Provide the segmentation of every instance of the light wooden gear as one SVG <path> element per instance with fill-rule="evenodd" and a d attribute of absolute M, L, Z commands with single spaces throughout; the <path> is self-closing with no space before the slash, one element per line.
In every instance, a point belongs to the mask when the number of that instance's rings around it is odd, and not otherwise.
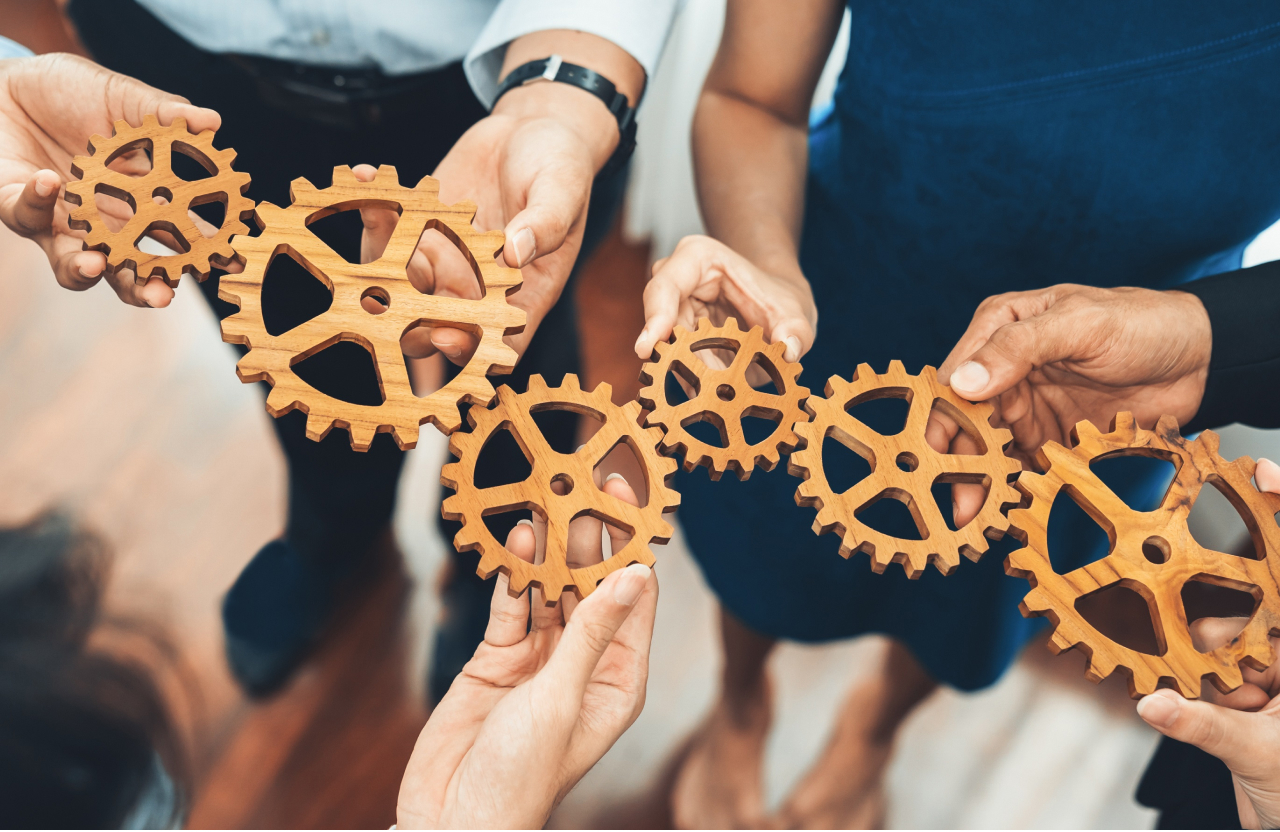
<path fill-rule="evenodd" d="M 645 423 L 663 428 L 662 453 L 673 456 L 683 455 L 686 472 L 706 464 L 712 480 L 718 480 L 726 470 L 734 470 L 740 479 L 747 480 L 757 464 L 765 471 L 772 471 L 784 453 L 790 453 L 798 442 L 793 426 L 810 418 L 801 405 L 810 391 L 796 382 L 802 365 L 784 360 L 785 343 L 768 344 L 759 325 L 744 333 L 732 317 L 716 328 L 704 317 L 693 332 L 677 325 L 671 342 L 657 343 L 653 361 L 642 369 L 641 381 L 650 385 L 638 393 L 638 401 L 651 411 Z M 761 417 L 778 422 L 770 436 L 750 445 L 744 435 L 742 417 Z M 758 357 L 778 392 L 773 395 L 751 387 L 746 371 Z M 736 351 L 729 367 L 711 370 L 695 352 L 709 347 Z M 671 404 L 666 397 L 669 374 L 676 373 L 697 392 L 683 403 Z M 704 420 L 719 429 L 722 445 L 718 447 L 691 436 L 686 426 Z"/>
<path fill-rule="evenodd" d="M 88 155 L 74 158 L 70 172 L 79 178 L 66 184 L 66 199 L 77 207 L 70 212 L 70 228 L 88 231 L 84 248 L 105 253 L 110 273 L 125 267 L 134 271 L 139 284 L 156 275 L 175 287 L 184 272 L 202 281 L 209 276 L 211 267 L 227 268 L 235 258 L 231 236 L 249 232 L 245 221 L 253 214 L 254 202 L 243 195 L 250 186 L 250 174 L 231 169 L 237 153 L 231 149 L 217 150 L 213 145 L 213 130 L 191 135 L 180 117 L 167 127 L 161 126 L 154 115 L 148 114 L 136 129 L 123 120 L 116 121 L 111 139 L 96 134 L 89 140 Z M 135 213 L 118 231 L 110 232 L 93 197 L 99 193 L 117 198 L 129 204 Z M 152 227 L 163 229 L 187 244 L 187 251 L 166 255 L 144 252 L 136 246 Z M 189 208 L 217 201 L 225 204 L 225 218 L 213 237 L 205 237 L 190 218 Z M 152 167 L 144 176 L 133 177 L 108 168 L 109 164 L 125 152 L 150 147 Z M 210 173 L 210 177 L 188 182 L 177 176 L 172 169 L 173 153 L 188 155 Z M 164 196 L 168 204 L 155 203 L 155 196 Z"/>
<path fill-rule="evenodd" d="M 497 255 L 505 240 L 502 231 L 479 232 L 470 224 L 477 208 L 467 201 L 447 206 L 438 201 L 438 181 L 426 177 L 413 188 L 400 186 L 395 168 L 383 165 L 372 182 L 361 182 L 346 166 L 334 168 L 333 186 L 320 190 L 301 177 L 291 184 L 292 205 L 284 209 L 266 202 L 257 207 L 256 218 L 263 231 L 259 237 L 239 236 L 235 241 L 236 251 L 247 259 L 243 273 L 223 276 L 218 297 L 241 308 L 222 322 L 223 340 L 249 346 L 236 368 L 243 382 L 267 381 L 273 388 L 267 399 L 267 410 L 277 418 L 297 408 L 308 414 L 306 433 L 313 441 L 323 439 L 335 426 L 348 429 L 353 449 L 367 451 L 377 432 L 390 432 L 402 451 L 416 446 L 420 425 L 430 420 L 446 435 L 461 427 L 460 403 L 488 406 L 495 393 L 487 373 L 510 373 L 518 356 L 502 337 L 523 330 L 525 313 L 507 300 L 521 285 L 521 271 L 499 265 Z M 446 385 L 425 397 L 414 396 L 399 341 L 406 331 L 421 324 L 456 326 L 480 336 L 473 358 Z M 327 311 L 279 336 L 267 333 L 262 314 L 262 284 L 272 259 L 289 254 L 332 291 L 334 300 Z M 340 341 L 353 341 L 373 354 L 382 405 L 353 404 L 321 393 L 297 376 L 292 366 Z M 422 234 L 428 227 L 440 231 L 464 252 L 484 289 L 481 300 L 422 294 L 408 280 L 407 265 Z M 345 209 L 397 207 L 401 216 L 382 257 L 367 264 L 350 264 L 308 229 L 308 224 Z M 361 302 L 365 296 L 376 296 L 386 308 L 377 315 L 366 311 Z"/>
<path fill-rule="evenodd" d="M 819 509 L 812 529 L 819 535 L 835 530 L 842 538 L 840 554 L 848 559 L 856 550 L 868 553 L 873 571 L 882 572 L 891 563 L 900 563 L 909 578 L 918 578 L 931 562 L 945 575 L 958 568 L 960 553 L 975 561 L 988 549 L 987 538 L 998 540 L 1010 526 L 1003 510 L 1018 503 L 1019 496 L 1008 480 L 1022 467 L 1002 451 L 1013 440 L 1010 431 L 990 426 L 991 405 L 970 403 L 937 380 L 935 368 L 926 366 L 918 376 L 908 375 L 900 361 L 892 361 L 886 374 L 878 375 L 866 364 L 859 365 L 851 382 L 834 375 L 826 385 L 826 397 L 809 397 L 806 407 L 814 419 L 795 428 L 805 446 L 790 456 L 789 471 L 805 480 L 796 491 L 796 504 Z M 979 514 L 957 531 L 948 527 L 930 491 L 935 482 L 985 484 L 988 493 Z M 895 538 L 870 527 L 856 518 L 857 511 L 882 498 L 896 499 L 908 507 L 922 540 Z M 867 461 L 872 473 L 839 495 L 831 488 L 823 462 L 823 443 L 834 438 Z M 848 412 L 849 407 L 880 397 L 905 399 L 910 405 L 903 430 L 889 437 L 875 432 Z M 936 405 L 981 445 L 978 454 L 941 454 L 924 439 L 928 416 Z"/>
<path fill-rule="evenodd" d="M 518 394 L 505 384 L 498 389 L 498 403 L 491 409 L 471 408 L 467 415 L 473 430 L 452 434 L 449 449 L 460 460 L 443 466 L 440 482 L 457 492 L 443 501 L 444 518 L 463 523 L 453 542 L 459 551 L 480 550 L 479 576 L 486 579 L 501 571 L 509 576 L 511 595 L 518 595 L 532 584 L 539 586 L 548 606 L 556 603 L 564 590 L 572 589 L 581 600 L 609 574 L 633 563 L 654 564 L 650 543 L 666 543 L 674 531 L 663 515 L 676 509 L 680 495 L 666 485 L 676 469 L 675 461 L 658 455 L 659 429 L 639 426 L 640 406 L 635 400 L 622 406 L 612 404 L 610 385 L 602 383 L 591 393 L 581 390 L 577 376 L 567 374 L 560 388 L 549 388 L 540 375 L 531 376 L 527 392 Z M 596 565 L 571 569 L 567 563 L 569 521 L 588 514 L 634 535 L 622 550 Z M 484 524 L 483 516 L 525 508 L 536 512 L 547 524 L 545 559 L 536 565 L 512 555 Z M 475 465 L 482 449 L 494 433 L 505 428 L 511 432 L 532 467 L 531 475 L 522 482 L 481 489 L 475 486 Z M 636 487 L 637 496 L 644 495 L 644 508 L 633 506 L 605 493 L 593 483 L 593 469 L 618 444 L 625 443 L 634 451 L 646 478 L 642 488 Z M 561 409 L 602 419 L 598 432 L 573 454 L 560 454 L 550 447 L 531 415 L 535 412 Z M 553 482 L 569 488 L 562 496 L 552 490 Z"/>
<path fill-rule="evenodd" d="M 1032 584 L 1020 607 L 1025 616 L 1046 616 L 1055 626 L 1049 643 L 1055 654 L 1078 646 L 1089 658 L 1087 677 L 1096 683 L 1120 668 L 1128 674 L 1130 692 L 1135 698 L 1153 692 L 1163 679 L 1173 684 L 1185 698 L 1199 697 L 1203 677 L 1225 693 L 1242 685 L 1241 664 L 1262 671 L 1274 658 L 1269 636 L 1280 633 L 1280 529 L 1274 517 L 1280 509 L 1280 496 L 1257 491 L 1250 482 L 1256 464 L 1247 456 L 1228 463 L 1218 453 L 1218 436 L 1209 430 L 1193 441 L 1183 438 L 1173 417 L 1161 417 L 1153 432 L 1139 428 L 1130 413 L 1119 413 L 1107 435 L 1085 420 L 1074 427 L 1072 449 L 1048 441 L 1037 455 L 1044 474 L 1023 472 L 1016 486 L 1032 499 L 1029 506 L 1009 512 L 1015 534 L 1027 544 L 1007 557 L 1005 571 Z M 1255 598 L 1255 611 L 1242 633 L 1231 643 L 1204 654 L 1193 645 L 1181 595 L 1185 583 L 1194 579 L 1247 592 Z M 1135 591 L 1146 601 L 1160 651 L 1157 656 L 1124 647 L 1103 635 L 1077 611 L 1076 600 L 1116 583 Z M 1049 558 L 1047 530 L 1054 499 L 1063 489 L 1107 532 L 1112 547 L 1107 557 L 1063 575 L 1055 572 Z M 1089 468 L 1092 460 L 1134 454 L 1166 459 L 1178 468 L 1160 506 L 1149 512 L 1135 511 L 1113 493 Z M 1262 558 L 1257 560 L 1206 550 L 1193 539 L 1186 521 L 1204 485 L 1217 484 L 1240 513 Z"/>

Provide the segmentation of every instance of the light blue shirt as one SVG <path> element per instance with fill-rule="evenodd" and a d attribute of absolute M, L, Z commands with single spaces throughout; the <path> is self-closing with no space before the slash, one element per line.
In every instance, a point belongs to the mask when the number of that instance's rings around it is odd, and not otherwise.
<path fill-rule="evenodd" d="M 33 56 L 33 54 L 30 50 L 18 43 L 4 37 L 0 36 L 0 59 L 4 59 Z"/>
<path fill-rule="evenodd" d="M 224 0 L 218 3 L 196 3 L 189 0 L 139 0 L 142 5 L 182 37 L 208 52 L 256 55 L 307 64 L 379 68 L 390 75 L 428 71 L 462 59 L 468 80 L 484 105 L 491 106 L 507 43 L 523 35 L 547 29 L 570 29 L 594 34 L 612 41 L 632 55 L 651 78 L 682 0 L 378 0 L 372 3 L 359 0 Z"/>

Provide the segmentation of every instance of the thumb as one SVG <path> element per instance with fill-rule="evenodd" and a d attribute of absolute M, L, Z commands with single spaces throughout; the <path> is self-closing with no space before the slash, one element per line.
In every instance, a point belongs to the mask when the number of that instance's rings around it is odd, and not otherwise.
<path fill-rule="evenodd" d="M 1280 467 L 1274 462 L 1265 458 L 1260 458 L 1257 463 L 1254 476 L 1256 484 L 1259 490 L 1272 493 L 1280 493 Z"/>
<path fill-rule="evenodd" d="M 580 701 L 601 657 L 645 590 L 651 570 L 647 565 L 636 563 L 607 577 L 593 593 L 576 606 L 553 655 L 540 676 L 545 675 L 547 683 L 567 701 Z"/>
<path fill-rule="evenodd" d="M 1239 711 L 1202 701 L 1189 701 L 1171 690 L 1163 689 L 1145 697 L 1137 704 L 1137 712 L 1147 723 L 1166 736 L 1195 746 L 1220 759 L 1237 774 L 1247 772 L 1254 761 L 1266 758 L 1262 753 L 1275 744 L 1272 730 L 1259 730 L 1267 719 L 1256 714 Z"/>
<path fill-rule="evenodd" d="M 557 169 L 553 172 L 544 172 L 537 176 L 529 187 L 526 206 L 509 221 L 504 230 L 507 242 L 504 248 L 504 259 L 509 267 L 522 268 L 538 258 L 558 250 L 586 212 L 591 190 L 591 180 L 589 176 Z"/>
<path fill-rule="evenodd" d="M 787 345 L 782 358 L 789 362 L 795 362 L 805 355 L 812 346 L 816 336 L 815 328 L 801 315 L 792 315 L 782 319 L 774 324 L 769 335 L 771 342 L 782 342 Z"/>
<path fill-rule="evenodd" d="M 11 199 L 0 202 L 0 220 L 20 236 L 32 238 L 51 234 L 55 207 L 57 203 L 61 181 L 57 173 L 50 170 L 40 170 L 35 173 L 18 194 Z"/>
<path fill-rule="evenodd" d="M 985 343 L 951 373 L 949 384 L 956 392 L 973 401 L 985 401 L 1008 391 L 1037 367 L 1071 357 L 1079 336 L 1078 328 L 1073 330 L 1062 318 L 1043 316 L 1036 318 L 1009 323 L 994 331 Z"/>

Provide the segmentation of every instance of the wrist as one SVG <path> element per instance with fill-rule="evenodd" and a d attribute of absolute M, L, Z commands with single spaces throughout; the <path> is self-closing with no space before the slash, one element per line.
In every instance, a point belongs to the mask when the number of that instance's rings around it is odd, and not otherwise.
<path fill-rule="evenodd" d="M 1177 290 L 1168 290 L 1163 293 L 1171 300 L 1179 305 L 1181 313 L 1179 317 L 1183 330 L 1186 334 L 1185 355 L 1184 359 L 1190 374 L 1207 378 L 1212 356 L 1212 324 L 1207 310 L 1200 298 L 1193 294 Z"/>
<path fill-rule="evenodd" d="M 551 82 L 535 82 L 513 89 L 504 95 L 494 107 L 493 114 L 518 121 L 548 119 L 556 122 L 574 134 L 582 143 L 590 157 L 595 171 L 599 171 L 617 148 L 620 137 L 617 121 L 601 100 L 585 90 L 570 85 Z"/>

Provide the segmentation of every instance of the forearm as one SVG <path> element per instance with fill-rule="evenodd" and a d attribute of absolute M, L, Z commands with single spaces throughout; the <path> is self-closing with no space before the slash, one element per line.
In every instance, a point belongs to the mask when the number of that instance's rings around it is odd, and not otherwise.
<path fill-rule="evenodd" d="M 1280 262 L 1272 262 L 1251 268 L 1213 276 L 1178 287 L 1200 299 L 1209 315 L 1213 338 L 1208 379 L 1199 411 L 1186 428 L 1187 432 L 1238 422 L 1260 427 L 1280 427 Z"/>
<path fill-rule="evenodd" d="M 589 149 L 596 171 L 600 169 L 612 154 L 619 140 L 617 121 L 600 99 L 586 91 L 567 84 L 534 82 L 512 90 L 502 97 L 494 107 L 494 113 L 519 118 L 554 116 L 577 134 Z M 567 62 L 586 67 L 604 76 L 636 106 L 643 92 L 646 79 L 644 69 L 633 56 L 607 39 L 583 32 L 567 30 L 548 30 L 531 33 L 516 39 L 507 47 L 501 72 L 501 78 L 525 63 L 558 54 Z"/>
<path fill-rule="evenodd" d="M 807 164 L 807 130 L 804 124 L 790 123 L 757 105 L 713 89 L 705 89 L 701 97 L 693 125 L 693 151 L 697 188 L 703 217 L 709 234 L 730 246 L 760 268 L 775 275 L 800 277 L 798 250 L 803 211 L 805 175 Z"/>

